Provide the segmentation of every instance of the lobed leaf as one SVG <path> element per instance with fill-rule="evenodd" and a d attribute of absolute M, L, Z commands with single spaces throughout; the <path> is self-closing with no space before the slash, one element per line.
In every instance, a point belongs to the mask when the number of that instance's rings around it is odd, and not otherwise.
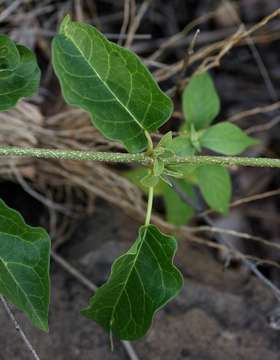
<path fill-rule="evenodd" d="M 26 314 L 35 326 L 44 331 L 48 331 L 48 310 L 50 298 L 49 261 L 50 263 L 50 240 L 46 231 L 40 228 L 35 228 L 27 225 L 19 213 L 6 206 L 4 202 L 0 199 L 0 294 L 4 295 L 8 300 L 15 305 Z"/>
<path fill-rule="evenodd" d="M 122 142 L 130 152 L 139 152 L 145 149 L 147 145 L 146 131 L 151 132 L 155 131 L 169 119 L 173 108 L 171 99 L 162 92 L 148 70 L 134 53 L 109 41 L 91 25 L 72 21 L 66 16 L 61 26 L 60 33 L 53 39 L 53 63 L 55 71 L 60 81 L 64 98 L 70 104 L 78 106 L 91 114 L 92 121 L 105 137 Z"/>
<path fill-rule="evenodd" d="M 236 155 L 242 153 L 245 149 L 251 145 L 255 144 L 259 141 L 251 137 L 250 137 L 239 128 L 235 125 L 228 122 L 222 122 L 211 127 L 204 132 L 201 138 L 201 145 L 209 149 L 222 154 L 229 155 Z"/>
<path fill-rule="evenodd" d="M 199 130 L 209 126 L 218 114 L 220 110 L 220 100 L 217 93 L 213 82 L 210 76 L 207 72 L 204 72 L 193 76 L 183 92 L 183 96 L 182 100 L 183 104 L 183 112 L 187 122 L 189 129 L 192 123 L 196 130 Z"/>
<path fill-rule="evenodd" d="M 37 91 L 40 79 L 40 70 L 37 64 L 35 56 L 30 50 L 21 45 L 16 44 L 5 35 L 0 35 L 0 111 L 4 111 L 14 107 L 20 98 L 31 96 Z"/>
<path fill-rule="evenodd" d="M 173 264 L 173 260 L 177 247 L 176 238 L 162 234 L 154 225 L 140 227 L 138 238 L 128 252 L 116 260 L 113 265 L 110 277 L 102 287 L 98 289 L 95 295 L 91 298 L 89 307 L 81 312 L 83 315 L 95 321 L 102 326 L 109 332 L 113 333 L 122 339 L 131 340 L 135 340 L 145 335 L 150 327 L 155 312 L 173 298 L 180 290 L 183 284 L 183 279 L 181 274 Z"/>
<path fill-rule="evenodd" d="M 215 210 L 221 213 L 226 214 L 228 213 L 229 205 L 231 197 L 232 191 L 231 181 L 230 176 L 227 169 L 221 166 L 211 165 L 204 165 L 196 169 L 196 173 L 198 185 L 205 200 L 210 207 Z"/>

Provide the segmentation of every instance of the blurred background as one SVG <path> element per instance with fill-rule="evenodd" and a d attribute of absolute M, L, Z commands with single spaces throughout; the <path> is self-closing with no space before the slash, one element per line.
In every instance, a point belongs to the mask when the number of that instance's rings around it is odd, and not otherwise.
<path fill-rule="evenodd" d="M 167 220 L 165 203 L 160 195 L 156 197 L 154 222 L 164 231 L 178 234 L 179 249 L 176 261 L 185 278 L 185 286 L 180 295 L 156 315 L 153 327 L 146 338 L 136 343 L 128 344 L 115 341 L 115 352 L 110 351 L 108 335 L 99 326 L 80 316 L 79 310 L 85 306 L 95 287 L 100 285 L 107 279 L 113 260 L 127 249 L 136 237 L 138 225 L 143 222 L 146 204 L 146 194 L 125 175 L 133 166 L 111 166 L 98 163 L 25 159 L 0 159 L 0 195 L 8 204 L 21 212 L 30 224 L 44 226 L 51 235 L 53 247 L 52 276 L 52 300 L 50 318 L 50 334 L 44 334 L 31 327 L 22 314 L 15 310 L 15 314 L 42 359 L 81 359 L 226 360 L 278 360 L 280 352 L 280 307 L 279 303 L 280 267 L 279 169 L 231 168 L 234 189 L 230 215 L 225 217 L 208 211 L 211 227 L 205 218 L 206 213 L 196 212 L 188 224 L 178 227 Z M 95 26 L 111 40 L 136 52 L 150 69 L 164 91 L 173 98 L 175 109 L 174 115 L 155 137 L 155 142 L 168 130 L 177 131 L 182 122 L 181 92 L 191 75 L 198 69 L 209 69 L 221 98 L 222 110 L 217 121 L 229 120 L 260 140 L 260 144 L 247 151 L 245 156 L 263 156 L 279 158 L 280 154 L 280 54 L 280 0 L 119 0 L 64 0 L 58 1 L 0 0 L 0 32 L 10 35 L 14 40 L 31 48 L 36 52 L 42 73 L 42 79 L 39 94 L 31 99 L 19 103 L 16 109 L 0 114 L 0 146 L 23 146 L 62 149 L 95 149 L 99 151 L 124 151 L 121 145 L 105 140 L 91 125 L 88 115 L 82 111 L 65 104 L 51 64 L 51 40 L 65 14 L 70 14 L 73 19 L 86 22 Z M 0 359 L 30 360 L 30 355 L 0 306 Z"/>

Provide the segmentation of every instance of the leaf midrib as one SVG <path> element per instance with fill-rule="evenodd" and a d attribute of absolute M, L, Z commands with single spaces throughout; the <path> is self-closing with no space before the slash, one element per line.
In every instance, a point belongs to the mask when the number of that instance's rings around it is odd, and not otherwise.
<path fill-rule="evenodd" d="M 7 271 L 10 275 L 14 281 L 16 285 L 20 290 L 26 299 L 28 303 L 31 308 L 33 313 L 41 325 L 41 326 L 44 330 L 46 328 L 41 319 L 37 313 L 36 309 L 33 306 L 29 299 L 29 298 L 26 293 L 20 285 L 17 280 L 14 276 L 12 272 L 10 270 L 8 266 L 9 262 L 4 261 L 2 257 L 0 257 L 0 260 L 3 264 Z"/>
<path fill-rule="evenodd" d="M 68 33 L 67 32 L 67 27 L 64 31 L 66 38 L 67 38 L 72 41 L 75 46 L 83 57 L 86 62 L 96 75 L 101 82 L 117 101 L 133 119 L 142 130 L 144 131 L 146 130 L 142 125 L 136 118 L 132 112 L 126 107 L 118 97 L 112 90 L 105 81 L 104 82 L 100 75 L 88 60 L 84 55 L 83 52 L 75 41 L 73 37 Z M 85 30 L 83 29 L 82 29 L 83 31 Z M 92 47 L 92 42 L 91 45 Z"/>
<path fill-rule="evenodd" d="M 132 272 L 134 268 L 140 254 L 141 249 L 144 243 L 148 230 L 147 226 L 145 229 L 145 233 L 144 234 L 135 256 L 135 258 L 132 264 L 126 280 L 123 285 L 122 289 L 113 308 L 111 315 L 110 324 L 110 328 L 113 323 L 114 317 L 115 311 L 116 313 L 116 308 L 119 303 L 121 297 L 126 288 L 126 286 L 130 278 Z M 125 254 L 122 256 L 126 256 L 130 254 Z M 139 279 L 140 281 L 140 276 Z M 129 300 L 129 297 L 128 298 Z M 129 301 L 130 303 L 130 300 Z"/>

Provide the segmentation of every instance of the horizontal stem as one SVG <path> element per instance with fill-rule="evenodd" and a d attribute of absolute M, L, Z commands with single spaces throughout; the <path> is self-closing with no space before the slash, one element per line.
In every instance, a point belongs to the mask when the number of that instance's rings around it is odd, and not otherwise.
<path fill-rule="evenodd" d="M 137 154 L 118 153 L 106 152 L 85 151 L 69 150 L 44 149 L 40 148 L 29 148 L 7 147 L 0 147 L 0 157 L 6 156 L 17 157 L 25 157 L 57 159 L 65 160 L 92 161 L 119 163 L 139 163 L 143 165 L 150 165 L 154 162 L 150 157 L 143 153 Z M 233 157 L 217 156 L 188 156 L 184 157 L 178 156 L 172 156 L 169 158 L 164 159 L 164 164 L 169 165 L 183 164 L 200 165 L 243 166 L 280 168 L 280 159 L 266 158 Z"/>
<path fill-rule="evenodd" d="M 169 158 L 165 160 L 165 164 L 171 165 L 180 164 L 205 165 L 219 165 L 227 167 L 232 166 L 242 166 L 257 167 L 261 167 L 280 168 L 280 159 L 268 158 L 241 157 L 212 156 L 191 156 L 183 157 L 175 156 Z"/>
<path fill-rule="evenodd" d="M 139 154 L 116 153 L 110 152 L 83 151 L 71 150 L 58 150 L 54 149 L 32 148 L 5 147 L 4 147 L 0 147 L 0 157 L 6 156 L 19 157 L 29 157 L 34 158 L 55 159 L 67 160 L 90 161 L 111 162 L 116 163 L 129 163 L 133 162 L 140 163 L 144 165 L 148 165 L 152 163 L 152 159 L 151 159 L 143 153 Z"/>

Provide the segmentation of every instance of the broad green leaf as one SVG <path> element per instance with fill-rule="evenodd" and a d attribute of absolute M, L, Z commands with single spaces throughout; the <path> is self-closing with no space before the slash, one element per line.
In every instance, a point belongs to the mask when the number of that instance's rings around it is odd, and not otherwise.
<path fill-rule="evenodd" d="M 196 173 L 199 187 L 204 198 L 208 205 L 213 209 L 221 213 L 226 214 L 228 213 L 229 205 L 232 193 L 231 182 L 230 176 L 227 169 L 221 166 L 211 165 L 204 165 L 196 169 Z"/>
<path fill-rule="evenodd" d="M 55 71 L 60 81 L 64 98 L 69 103 L 80 107 L 91 114 L 93 124 L 105 137 L 122 142 L 130 152 L 139 152 L 145 149 L 147 145 L 145 131 L 152 132 L 166 122 L 170 116 L 173 108 L 171 99 L 162 92 L 146 67 L 134 53 L 109 41 L 92 26 L 83 23 L 73 22 L 67 16 L 62 23 L 59 34 L 53 40 L 53 62 Z"/>
<path fill-rule="evenodd" d="M 209 149 L 222 154 L 229 155 L 236 155 L 241 153 L 249 146 L 257 143 L 258 141 L 255 139 L 246 135 L 240 128 L 235 125 L 228 122 L 221 122 L 216 125 L 212 126 L 204 132 L 201 138 L 201 145 Z"/>
<path fill-rule="evenodd" d="M 48 331 L 48 311 L 50 296 L 49 264 L 50 260 L 50 240 L 46 231 L 40 228 L 35 228 L 27 225 L 19 213 L 6 206 L 4 202 L 0 199 L 0 294 L 4 295 L 8 300 L 15 305 L 26 314 L 35 326 L 44 331 Z"/>
<path fill-rule="evenodd" d="M 0 111 L 4 111 L 14 107 L 20 98 L 31 96 L 35 93 L 38 88 L 40 79 L 40 71 L 36 61 L 35 55 L 28 49 L 23 46 L 16 44 L 5 35 L 0 35 Z"/>
<path fill-rule="evenodd" d="M 107 330 L 122 339 L 131 340 L 135 340 L 145 335 L 151 325 L 154 314 L 159 309 L 178 294 L 183 284 L 183 279 L 181 274 L 173 264 L 173 260 L 177 247 L 176 238 L 162 234 L 154 225 L 140 227 L 138 238 L 128 252 L 116 260 L 113 265 L 110 277 L 106 283 L 102 287 L 98 289 L 95 295 L 91 298 L 89 307 L 81 311 L 83 315 L 95 321 Z"/>
<path fill-rule="evenodd" d="M 8 76 L 17 68 L 20 63 L 20 57 L 16 44 L 5 35 L 0 35 L 0 78 L 3 78 Z"/>
<path fill-rule="evenodd" d="M 190 125 L 193 124 L 196 130 L 199 130 L 208 126 L 215 118 L 218 114 L 220 110 L 220 101 L 218 96 L 213 82 L 210 76 L 207 72 L 204 72 L 193 76 L 183 92 L 183 112 L 190 129 Z"/>
<path fill-rule="evenodd" d="M 170 186 L 166 185 L 164 189 L 164 200 L 166 211 L 166 217 L 168 222 L 177 226 L 181 226 L 186 224 L 193 216 L 194 212 L 191 206 L 185 203 L 175 191 Z M 194 193 L 190 184 L 183 180 L 176 180 L 181 189 L 183 190 L 192 198 L 194 197 Z"/>

